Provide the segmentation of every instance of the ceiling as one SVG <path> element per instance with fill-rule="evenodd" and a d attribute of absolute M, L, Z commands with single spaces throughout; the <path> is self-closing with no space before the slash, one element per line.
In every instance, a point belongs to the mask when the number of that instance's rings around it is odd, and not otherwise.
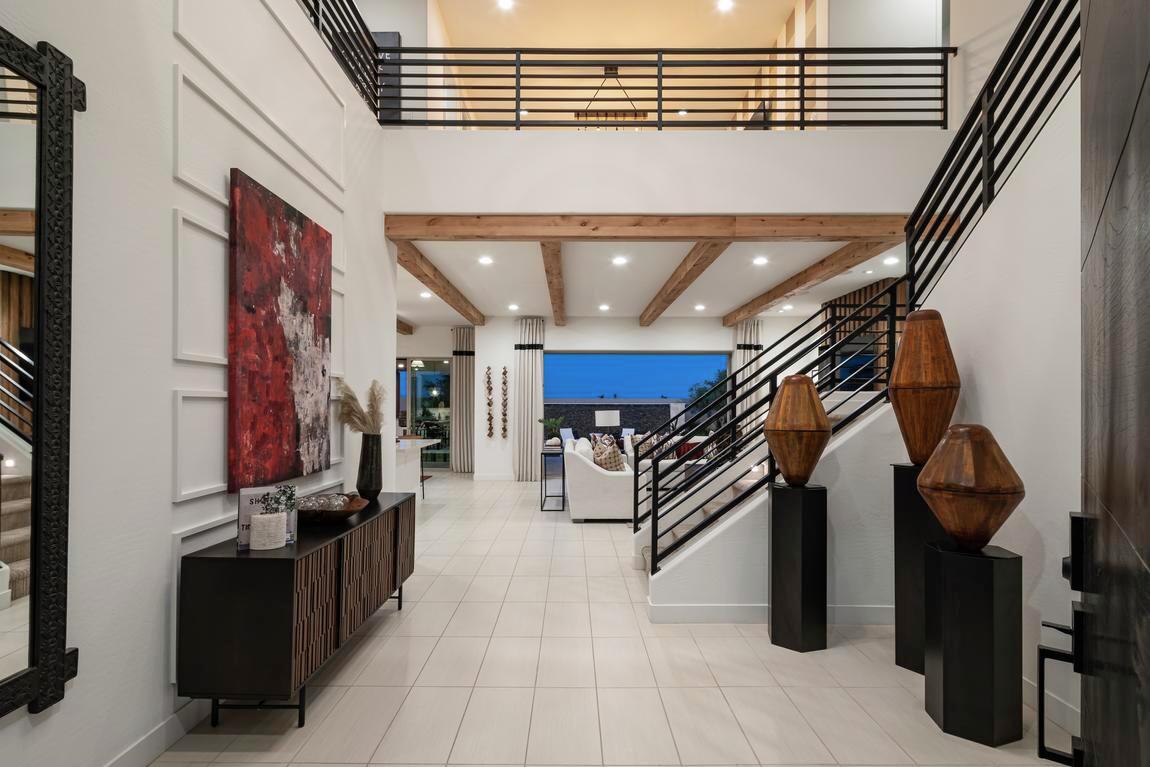
<path fill-rule="evenodd" d="M 494 0 L 438 0 L 451 44 L 456 47 L 761 47 L 773 45 L 794 4 L 794 0 L 736 0 L 735 8 L 727 13 L 718 12 L 715 0 L 516 0 L 512 11 L 502 11 Z"/>
<path fill-rule="evenodd" d="M 695 243 L 691 242 L 567 242 L 562 245 L 567 313 L 570 317 L 638 317 Z M 416 242 L 417 247 L 487 316 L 551 316 L 551 306 L 538 242 L 461 242 Z M 708 317 L 719 321 L 722 316 L 840 248 L 845 243 L 825 242 L 757 243 L 740 241 L 731 245 L 661 316 L 666 317 Z M 787 302 L 794 308 L 780 314 L 806 317 L 815 312 L 822 303 L 876 281 L 904 273 L 904 246 L 900 244 L 890 251 L 821 284 L 807 289 Z M 426 289 L 403 268 L 398 270 L 397 309 L 399 316 L 415 325 L 449 325 L 467 322 L 438 297 L 420 298 Z M 767 256 L 769 263 L 761 267 L 751 263 L 756 256 Z M 495 261 L 489 267 L 479 264 L 478 257 L 488 255 Z M 900 259 L 896 265 L 885 265 L 881 261 L 892 254 Z M 613 257 L 627 256 L 628 264 L 613 266 Z M 600 304 L 610 305 L 610 312 L 599 311 Z M 507 309 L 511 303 L 519 305 L 519 312 Z M 700 304 L 706 307 L 702 312 L 694 309 Z M 779 315 L 779 306 L 768 313 Z"/>

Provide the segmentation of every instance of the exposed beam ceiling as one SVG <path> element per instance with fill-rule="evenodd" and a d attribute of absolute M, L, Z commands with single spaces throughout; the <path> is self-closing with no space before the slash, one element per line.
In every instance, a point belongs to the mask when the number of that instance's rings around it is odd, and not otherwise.
<path fill-rule="evenodd" d="M 462 316 L 474 325 L 481 326 L 485 324 L 485 318 L 482 312 L 455 287 L 413 243 L 401 240 L 396 242 L 398 263 L 425 286 Z"/>
<path fill-rule="evenodd" d="M 414 334 L 414 326 L 410 323 L 402 319 L 397 317 L 397 334 L 410 336 Z"/>
<path fill-rule="evenodd" d="M 814 264 L 787 279 L 726 315 L 723 319 L 724 326 L 732 326 L 766 311 L 774 304 L 796 294 L 802 290 L 826 281 L 896 246 L 900 240 L 880 240 L 851 242 Z"/>
<path fill-rule="evenodd" d="M 565 293 L 562 259 L 562 243 L 557 241 L 544 241 L 540 243 L 549 294 L 551 302 L 554 322 L 556 326 L 565 326 L 567 323 Z"/>
<path fill-rule="evenodd" d="M 0 235 L 30 236 L 35 234 L 35 222 L 34 211 L 29 209 L 0 208 Z"/>
<path fill-rule="evenodd" d="M 646 308 L 640 318 L 640 326 L 648 326 L 654 323 L 695 280 L 728 249 L 732 242 L 721 240 L 705 240 L 697 243 L 678 266 Z"/>
<path fill-rule="evenodd" d="M 895 240 L 903 238 L 907 215 L 715 215 L 711 216 L 589 215 L 427 215 L 392 214 L 385 218 L 386 236 L 393 241 L 495 240 L 504 241 L 693 241 L 708 240 L 741 241 L 820 241 Z"/>
<path fill-rule="evenodd" d="M 13 248 L 0 244 L 0 265 L 30 273 L 34 272 L 34 259 L 33 255 L 21 250 Z"/>

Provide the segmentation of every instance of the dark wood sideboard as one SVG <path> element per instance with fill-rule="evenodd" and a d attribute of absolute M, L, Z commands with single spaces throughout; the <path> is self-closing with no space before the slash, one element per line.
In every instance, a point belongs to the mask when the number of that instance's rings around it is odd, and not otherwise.
<path fill-rule="evenodd" d="M 413 493 L 383 493 L 377 501 L 349 519 L 333 524 L 301 524 L 296 544 L 272 551 L 238 551 L 233 539 L 181 557 L 178 616 L 177 687 L 179 696 L 212 699 L 212 726 L 218 724 L 220 708 L 298 708 L 300 727 L 305 721 L 307 682 L 394 593 L 402 609 L 402 584 L 414 571 L 415 498 Z"/>

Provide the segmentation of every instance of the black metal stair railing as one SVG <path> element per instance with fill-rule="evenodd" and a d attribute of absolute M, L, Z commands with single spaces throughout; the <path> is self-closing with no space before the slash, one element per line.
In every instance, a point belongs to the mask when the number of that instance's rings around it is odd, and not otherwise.
<path fill-rule="evenodd" d="M 0 338 L 0 420 L 24 441 L 30 443 L 33 431 L 34 402 L 33 397 L 34 362 L 30 357 L 8 342 Z"/>
<path fill-rule="evenodd" d="M 714 399 L 705 405 L 669 421 L 658 436 L 650 435 L 634 443 L 635 477 L 634 531 L 639 532 L 644 523 L 649 524 L 651 573 L 657 572 L 661 562 L 775 479 L 777 474 L 761 426 L 783 376 L 795 373 L 807 374 L 813 379 L 837 433 L 885 399 L 903 310 L 899 298 L 903 283 L 901 278 L 842 318 L 830 318 L 823 311 L 811 317 L 704 394 Z M 695 435 L 703 435 L 695 443 L 684 441 Z"/>
<path fill-rule="evenodd" d="M 975 100 L 906 225 L 909 306 L 920 306 L 938 281 L 1080 73 L 1080 13 L 1078 0 L 1032 0 Z"/>

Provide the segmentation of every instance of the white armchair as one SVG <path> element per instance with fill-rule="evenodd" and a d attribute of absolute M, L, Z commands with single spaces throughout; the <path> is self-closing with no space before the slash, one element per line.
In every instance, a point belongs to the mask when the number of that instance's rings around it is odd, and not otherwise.
<path fill-rule="evenodd" d="M 567 442 L 565 448 L 565 463 L 570 516 L 573 521 L 596 520 L 630 520 L 633 515 L 634 495 L 633 472 L 629 466 L 623 471 L 607 471 L 594 463 L 591 445 L 586 438 Z"/>

